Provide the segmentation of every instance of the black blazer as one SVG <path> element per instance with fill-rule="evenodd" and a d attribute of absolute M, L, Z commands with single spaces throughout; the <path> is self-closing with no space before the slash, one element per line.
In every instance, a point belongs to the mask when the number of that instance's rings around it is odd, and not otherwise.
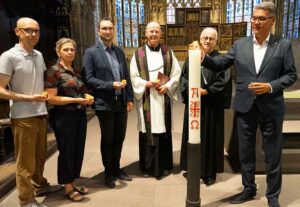
<path fill-rule="evenodd" d="M 111 111 L 114 106 L 115 94 L 115 90 L 113 87 L 113 83 L 115 80 L 113 74 L 112 69 L 106 56 L 105 52 L 101 43 L 97 43 L 97 44 L 87 49 L 85 52 L 83 60 L 83 73 L 84 79 L 89 88 L 93 90 L 93 95 L 95 98 L 95 109 L 101 111 Z M 128 69 L 126 62 L 125 55 L 122 49 L 114 45 L 115 52 L 119 62 L 120 68 L 120 77 L 127 80 L 127 86 L 121 90 L 122 94 L 123 102 L 124 106 L 126 106 L 127 102 L 133 102 L 133 92 L 131 84 L 130 77 Z"/>
<path fill-rule="evenodd" d="M 253 105 L 254 101 L 261 112 L 265 114 L 284 114 L 284 105 L 283 90 L 291 85 L 296 81 L 297 77 L 291 43 L 289 40 L 271 35 L 269 41 L 267 49 L 258 74 L 256 73 L 253 50 L 253 37 L 248 37 L 242 38 L 234 42 L 233 47 L 222 58 L 215 60 L 206 55 L 201 65 L 217 71 L 225 70 L 234 64 L 236 72 L 236 90 L 234 104 L 234 109 L 238 112 L 248 112 Z M 248 85 L 252 82 L 270 82 L 273 92 L 255 96 L 248 88 Z"/>

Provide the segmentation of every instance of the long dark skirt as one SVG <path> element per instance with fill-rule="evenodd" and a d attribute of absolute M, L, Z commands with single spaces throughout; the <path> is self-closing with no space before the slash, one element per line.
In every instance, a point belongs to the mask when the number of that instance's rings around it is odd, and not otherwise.
<path fill-rule="evenodd" d="M 172 170 L 173 168 L 172 142 L 172 137 L 171 132 L 164 133 L 160 134 L 152 134 L 154 143 L 152 146 L 148 145 L 146 134 L 147 133 L 141 133 L 140 131 L 139 136 L 139 149 L 140 167 L 141 171 L 145 173 L 152 175 L 157 178 L 162 176 L 164 170 Z"/>

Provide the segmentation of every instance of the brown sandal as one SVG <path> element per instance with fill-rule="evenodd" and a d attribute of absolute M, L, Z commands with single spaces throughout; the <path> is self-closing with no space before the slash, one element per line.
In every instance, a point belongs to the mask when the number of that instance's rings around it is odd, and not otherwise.
<path fill-rule="evenodd" d="M 81 185 L 75 184 L 74 186 L 74 190 L 80 193 L 81 194 L 86 195 L 84 194 L 88 194 L 89 190 L 88 188 L 83 185 Z"/>
<path fill-rule="evenodd" d="M 80 193 L 73 189 L 74 190 L 69 191 L 71 192 L 65 193 L 65 197 L 74 202 L 79 202 L 83 200 L 84 198 Z"/>

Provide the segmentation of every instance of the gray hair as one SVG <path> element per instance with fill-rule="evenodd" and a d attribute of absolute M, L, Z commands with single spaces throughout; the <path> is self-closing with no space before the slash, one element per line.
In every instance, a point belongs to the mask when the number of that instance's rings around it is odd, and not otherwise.
<path fill-rule="evenodd" d="M 208 32 L 214 33 L 216 37 L 216 40 L 218 40 L 218 33 L 216 29 L 212 27 L 207 27 L 203 29 L 200 35 L 200 39 L 201 38 L 203 33 L 207 31 Z"/>
<path fill-rule="evenodd" d="M 254 7 L 254 9 L 260 9 L 269 11 L 269 13 L 271 17 L 275 17 L 276 15 L 276 7 L 274 3 L 269 1 L 264 1 L 266 2 L 262 2 Z"/>
<path fill-rule="evenodd" d="M 150 28 L 156 27 L 154 28 L 159 28 L 160 31 L 161 29 L 160 24 L 158 22 L 152 21 L 153 22 L 149 22 L 146 27 L 146 30 Z"/>

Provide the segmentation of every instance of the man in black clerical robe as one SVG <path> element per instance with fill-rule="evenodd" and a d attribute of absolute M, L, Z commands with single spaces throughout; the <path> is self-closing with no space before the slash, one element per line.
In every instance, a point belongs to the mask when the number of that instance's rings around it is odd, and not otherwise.
<path fill-rule="evenodd" d="M 214 183 L 216 179 L 216 173 L 221 173 L 224 169 L 224 109 L 230 107 L 231 95 L 231 84 L 230 71 L 222 72 L 214 72 L 203 67 L 202 66 L 201 79 L 201 155 L 201 177 L 206 185 L 210 185 Z M 185 107 L 181 150 L 180 165 L 183 170 L 187 170 L 187 153 L 188 131 L 188 119 L 189 115 L 188 92 L 189 63 L 187 58 L 184 64 L 182 71 L 182 74 L 180 82 L 180 89 Z M 211 28 L 206 28 L 201 34 L 200 39 L 201 43 L 205 49 L 206 53 L 215 58 L 221 55 L 218 51 L 214 50 L 217 40 L 217 33 L 215 29 Z"/>

